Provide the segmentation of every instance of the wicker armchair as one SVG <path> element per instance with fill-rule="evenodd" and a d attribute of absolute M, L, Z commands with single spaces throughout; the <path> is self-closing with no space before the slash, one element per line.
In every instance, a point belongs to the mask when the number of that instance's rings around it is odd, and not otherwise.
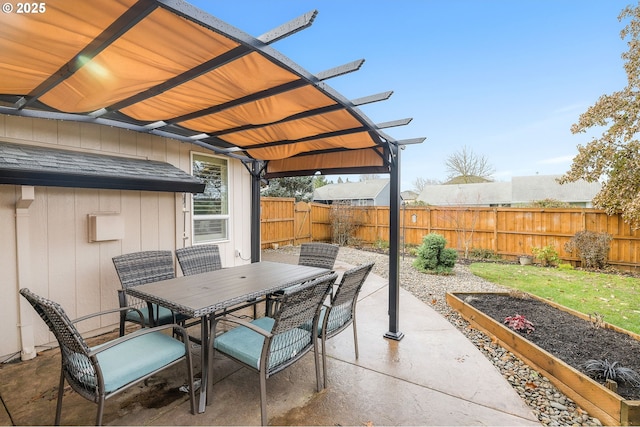
<path fill-rule="evenodd" d="M 337 274 L 332 273 L 302 284 L 290 293 L 283 294 L 274 317 L 263 317 L 249 322 L 233 317 L 223 317 L 215 319 L 211 327 L 212 347 L 209 362 L 211 367 L 214 354 L 217 351 L 258 373 L 260 378 L 261 414 L 262 425 L 267 425 L 266 400 L 266 379 L 291 365 L 313 349 L 316 370 L 317 390 L 321 390 L 320 372 L 318 362 L 318 341 L 313 329 L 302 327 L 306 324 L 311 324 L 317 329 L 320 310 L 329 289 L 337 279 Z M 241 325 L 216 337 L 216 328 L 221 320 Z"/>
<path fill-rule="evenodd" d="M 62 364 L 58 392 L 55 425 L 59 425 L 60 421 L 65 379 L 70 384 L 71 388 L 85 398 L 98 404 L 96 425 L 102 425 L 105 400 L 162 370 L 184 360 L 187 366 L 187 377 L 191 402 L 191 412 L 195 415 L 195 398 L 191 357 L 186 330 L 175 324 L 151 328 L 143 328 L 125 336 L 90 348 L 76 328 L 75 323 L 97 316 L 121 310 L 132 310 L 124 308 L 100 312 L 71 321 L 59 304 L 37 295 L 24 287 L 19 293 L 28 301 L 54 334 L 60 346 Z M 182 342 L 160 331 L 172 328 L 182 334 Z M 136 316 L 142 316 L 141 312 L 134 309 Z"/>
<path fill-rule="evenodd" d="M 334 264 L 339 250 L 339 246 L 325 243 L 303 243 L 301 246 L 298 264 L 307 266 L 333 269 Z"/>
<path fill-rule="evenodd" d="M 126 294 L 125 289 L 135 286 L 175 278 L 175 272 L 172 251 L 142 251 L 113 257 L 112 260 L 121 283 L 122 289 L 118 290 L 118 294 L 120 307 L 135 307 L 144 314 L 144 326 L 159 325 L 178 322 L 172 311 L 164 307 L 152 305 L 152 312 L 149 314 L 149 305 L 144 301 Z M 120 321 L 120 336 L 124 335 L 125 322 L 141 323 L 139 317 L 130 312 L 121 312 Z"/>
<path fill-rule="evenodd" d="M 184 248 L 176 249 L 176 255 L 182 271 L 185 276 L 187 276 L 221 269 L 222 265 L 218 245 L 197 245 Z"/>
<path fill-rule="evenodd" d="M 354 346 L 356 359 L 358 358 L 358 347 L 356 321 L 356 309 L 357 299 L 361 289 L 372 268 L 375 263 L 369 263 L 349 270 L 344 273 L 335 293 L 332 297 L 330 305 L 323 305 L 317 330 L 322 343 L 322 353 L 323 369 L 324 387 L 326 387 L 327 378 L 326 361 L 326 340 L 336 335 L 353 323 Z"/>

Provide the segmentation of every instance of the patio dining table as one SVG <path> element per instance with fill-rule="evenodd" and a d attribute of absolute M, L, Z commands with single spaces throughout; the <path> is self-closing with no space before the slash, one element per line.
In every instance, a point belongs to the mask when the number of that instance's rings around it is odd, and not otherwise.
<path fill-rule="evenodd" d="M 326 269 L 291 264 L 264 261 L 255 263 L 232 267 L 200 274 L 178 277 L 171 279 L 127 288 L 126 293 L 141 299 L 170 309 L 174 312 L 193 318 L 201 318 L 201 364 L 202 374 L 198 410 L 202 414 L 205 410 L 207 401 L 209 342 L 209 331 L 208 322 L 211 315 L 269 294 L 288 287 L 324 275 L 330 271 Z"/>

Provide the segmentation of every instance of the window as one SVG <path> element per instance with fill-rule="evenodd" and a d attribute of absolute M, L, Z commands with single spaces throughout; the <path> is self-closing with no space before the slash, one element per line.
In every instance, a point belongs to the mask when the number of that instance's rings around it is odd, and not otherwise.
<path fill-rule="evenodd" d="M 228 224 L 229 220 L 228 197 L 229 190 L 228 181 L 228 164 L 226 159 L 193 153 L 192 158 L 192 174 L 205 183 L 204 193 L 194 194 L 193 199 L 193 243 L 199 243 L 228 240 Z"/>

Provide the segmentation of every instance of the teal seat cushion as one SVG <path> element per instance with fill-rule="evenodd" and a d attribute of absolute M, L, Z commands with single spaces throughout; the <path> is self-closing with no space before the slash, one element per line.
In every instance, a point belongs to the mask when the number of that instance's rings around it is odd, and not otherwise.
<path fill-rule="evenodd" d="M 264 336 L 243 326 L 239 326 L 221 335 L 214 340 L 214 348 L 256 369 L 259 369 L 259 363 L 264 341 Z M 267 317 L 263 317 L 253 320 L 251 323 L 271 333 L 271 331 L 275 322 L 273 318 Z"/>
<path fill-rule="evenodd" d="M 327 334 L 343 326 L 349 319 L 349 311 L 345 310 L 343 306 L 333 307 L 330 312 L 327 327 Z M 327 311 L 327 306 L 322 306 L 321 311 L 318 322 L 317 333 L 318 337 L 321 337 L 323 323 L 325 319 Z M 307 323 L 301 327 L 306 330 L 311 330 L 311 323 Z"/>
<path fill-rule="evenodd" d="M 243 326 L 239 326 L 219 336 L 214 342 L 214 348 L 258 370 L 260 369 L 260 359 L 264 342 L 264 336 Z M 302 351 L 309 348 L 313 343 L 313 339 L 309 330 L 298 328 L 294 328 L 273 337 L 271 344 L 268 364 L 269 370 L 295 357 Z M 275 322 L 273 318 L 264 317 L 252 321 L 251 323 L 271 333 Z"/>
<path fill-rule="evenodd" d="M 97 358 L 104 376 L 105 386 L 105 391 L 109 393 L 117 390 L 128 384 L 177 360 L 185 355 L 185 344 L 161 332 L 153 332 L 121 343 L 98 354 Z M 92 348 L 92 350 L 100 349 L 100 345 Z"/>
<path fill-rule="evenodd" d="M 153 303 L 153 308 L 154 318 L 157 317 L 157 325 L 163 325 L 173 323 L 173 312 L 169 309 L 161 306 L 159 307 Z M 139 314 L 135 311 L 128 311 L 126 314 L 126 320 L 135 322 L 140 323 Z M 149 320 L 152 318 L 149 314 L 148 305 L 139 308 L 143 315 L 145 319 L 145 324 L 150 326 Z"/>

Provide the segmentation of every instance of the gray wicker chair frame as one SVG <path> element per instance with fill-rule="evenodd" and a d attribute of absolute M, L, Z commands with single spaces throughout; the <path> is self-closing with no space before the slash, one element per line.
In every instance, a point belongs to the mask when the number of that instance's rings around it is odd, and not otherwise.
<path fill-rule="evenodd" d="M 70 384 L 71 388 L 83 397 L 98 404 L 96 419 L 96 425 L 101 425 L 104 411 L 105 400 L 160 371 L 184 360 L 187 368 L 187 378 L 191 403 L 191 413 L 195 415 L 195 396 L 193 380 L 193 367 L 186 330 L 175 324 L 151 328 L 143 328 L 125 336 L 90 348 L 74 325 L 79 322 L 98 316 L 132 308 L 120 308 L 92 314 L 71 321 L 59 304 L 35 294 L 25 287 L 20 293 L 34 308 L 47 325 L 59 343 L 62 361 L 55 420 L 55 425 L 59 425 L 60 421 L 65 380 Z M 172 329 L 182 334 L 182 342 L 162 333 L 163 329 Z M 138 349 L 138 353 L 144 352 L 154 354 L 152 358 L 142 358 L 131 353 L 131 349 Z M 110 366 L 115 366 L 118 376 L 105 370 Z M 141 317 L 141 311 L 133 309 Z"/>
<path fill-rule="evenodd" d="M 176 249 L 176 255 L 182 271 L 185 276 L 203 273 L 222 269 L 221 256 L 220 258 L 219 247 L 216 245 L 197 245 L 189 247 Z"/>
<path fill-rule="evenodd" d="M 338 334 L 352 324 L 353 328 L 354 347 L 356 359 L 359 357 L 356 321 L 356 309 L 357 299 L 360 292 L 365 281 L 373 267 L 374 263 L 369 263 L 348 270 L 344 273 L 335 293 L 332 297 L 330 305 L 325 305 L 322 310 L 320 330 L 319 334 L 322 344 L 322 354 L 324 387 L 326 387 L 327 379 L 326 356 L 326 340 Z"/>
<path fill-rule="evenodd" d="M 126 294 L 125 290 L 131 287 L 154 282 L 171 279 L 175 277 L 174 261 L 172 252 L 167 250 L 144 251 L 114 256 L 112 260 L 122 286 L 118 293 L 120 307 L 134 307 L 146 314 L 148 305 L 145 301 Z M 153 311 L 145 319 L 144 325 L 151 326 L 156 324 L 176 323 L 177 319 L 173 316 L 171 320 L 156 322 L 160 318 L 158 305 L 153 305 Z M 137 318 L 122 312 L 120 318 L 120 336 L 124 336 L 125 321 L 139 323 Z"/>
<path fill-rule="evenodd" d="M 300 252 L 298 261 L 298 265 L 322 268 L 332 270 L 340 247 L 332 244 L 317 242 L 305 243 L 301 244 Z M 276 292 L 272 295 L 268 295 L 266 298 L 266 315 L 271 316 L 277 309 L 277 300 L 279 296 L 288 291 L 288 289 Z"/>
<path fill-rule="evenodd" d="M 301 246 L 298 264 L 307 266 L 333 269 L 334 264 L 339 250 L 339 246 L 326 243 L 315 242 L 311 243 L 303 243 Z"/>
<path fill-rule="evenodd" d="M 317 330 L 319 323 L 319 316 L 322 304 L 330 288 L 335 282 L 338 274 L 332 273 L 297 286 L 292 292 L 282 295 L 276 312 L 273 318 L 265 317 L 248 322 L 234 317 L 223 317 L 213 320 L 211 328 L 212 348 L 209 361 L 211 370 L 214 353 L 219 352 L 260 375 L 261 417 L 262 425 L 267 425 L 266 398 L 266 379 L 283 370 L 303 357 L 309 351 L 313 350 L 316 371 L 317 391 L 322 390 L 318 357 L 318 340 L 313 331 Z M 235 351 L 234 342 L 246 347 L 248 341 L 254 343 L 252 357 L 244 358 Z M 241 326 L 216 336 L 216 329 L 221 320 Z M 313 324 L 313 330 L 307 326 Z"/>

